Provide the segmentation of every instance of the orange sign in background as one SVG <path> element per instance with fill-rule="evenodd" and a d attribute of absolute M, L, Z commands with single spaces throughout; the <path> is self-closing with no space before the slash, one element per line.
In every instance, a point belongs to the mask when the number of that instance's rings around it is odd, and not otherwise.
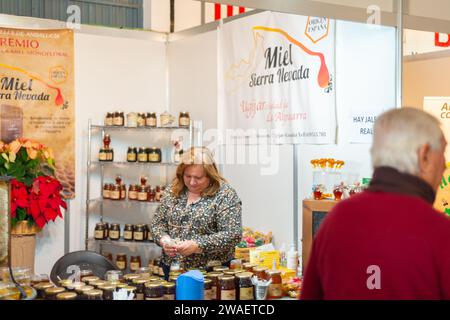
<path fill-rule="evenodd" d="M 66 198 L 75 198 L 75 124 L 74 109 L 75 105 L 74 96 L 74 38 L 72 30 L 36 30 L 0 28 L 0 140 L 7 143 L 19 137 L 24 137 L 38 141 L 50 147 L 54 150 L 56 165 L 56 175 L 64 187 L 64 194 Z"/>

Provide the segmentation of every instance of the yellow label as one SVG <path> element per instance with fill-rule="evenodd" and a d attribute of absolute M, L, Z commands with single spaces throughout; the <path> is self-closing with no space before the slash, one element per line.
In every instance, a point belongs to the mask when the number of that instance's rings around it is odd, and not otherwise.
<path fill-rule="evenodd" d="M 260 266 L 264 266 L 270 269 L 272 269 L 274 259 L 276 262 L 276 268 L 278 268 L 279 267 L 280 255 L 279 251 L 269 251 L 265 252 L 255 249 L 257 250 L 254 250 L 250 251 L 250 263 L 259 265 Z"/>
<path fill-rule="evenodd" d="M 144 294 L 142 293 L 137 293 L 136 296 L 136 300 L 144 300 Z"/>
<path fill-rule="evenodd" d="M 112 161 L 113 159 L 113 154 L 114 153 L 111 152 L 107 153 L 107 159 L 108 161 Z"/>
<path fill-rule="evenodd" d="M 221 300 L 236 300 L 236 291 L 234 290 L 222 290 L 221 293 Z"/>
<path fill-rule="evenodd" d="M 144 154 L 145 153 L 140 153 L 138 156 L 138 161 L 141 162 L 146 162 L 148 161 L 148 157 L 146 153 Z"/>
<path fill-rule="evenodd" d="M 211 294 L 212 300 L 217 300 L 217 288 L 216 286 L 212 286 L 211 290 Z"/>
<path fill-rule="evenodd" d="M 131 231 L 124 231 L 124 239 L 128 240 L 132 240 L 133 238 L 133 232 Z"/>
<path fill-rule="evenodd" d="M 140 268 L 140 264 L 138 262 L 134 262 L 130 264 L 130 270 L 135 271 L 139 269 Z"/>
<path fill-rule="evenodd" d="M 117 239 L 121 236 L 120 235 L 119 231 L 111 231 L 110 229 L 109 233 L 109 237 L 113 239 Z"/>
<path fill-rule="evenodd" d="M 147 298 L 146 296 L 145 300 L 163 300 L 163 297 L 157 298 Z"/>
<path fill-rule="evenodd" d="M 134 235 L 134 239 L 137 240 L 143 240 L 143 232 L 135 232 Z"/>
<path fill-rule="evenodd" d="M 138 198 L 138 192 L 136 191 L 130 191 L 129 194 L 129 199 L 130 199 L 134 200 Z"/>
<path fill-rule="evenodd" d="M 163 300 L 175 300 L 175 295 L 173 294 L 167 294 L 163 296 Z"/>
<path fill-rule="evenodd" d="M 112 191 L 110 194 L 111 199 L 118 200 L 116 199 L 120 199 L 120 191 Z"/>
<path fill-rule="evenodd" d="M 110 118 L 105 118 L 105 125 L 108 126 L 112 126 L 113 124 L 113 118 L 109 117 Z"/>
<path fill-rule="evenodd" d="M 103 193 L 103 198 L 108 199 L 110 198 L 110 191 L 108 190 L 104 190 Z"/>
<path fill-rule="evenodd" d="M 211 289 L 209 289 L 204 291 L 204 299 L 207 300 L 215 300 L 216 298 L 215 294 L 216 294 L 215 290 L 214 289 L 214 293 L 213 295 L 213 290 Z"/>
<path fill-rule="evenodd" d="M 152 162 L 158 162 L 159 160 L 159 154 L 155 153 L 151 153 L 150 155 L 149 153 L 149 161 Z"/>
<path fill-rule="evenodd" d="M 282 285 L 280 284 L 271 284 L 269 287 L 268 292 L 268 296 L 271 297 L 282 297 Z"/>
<path fill-rule="evenodd" d="M 99 155 L 99 160 L 102 161 L 106 161 L 107 159 L 107 154 L 104 152 L 100 152 Z"/>
<path fill-rule="evenodd" d="M 179 122 L 180 126 L 189 126 L 190 124 L 190 119 L 186 117 L 183 117 L 179 119 Z"/>
<path fill-rule="evenodd" d="M 136 161 L 136 154 L 134 153 L 128 153 L 127 156 L 127 160 L 130 161 Z"/>
<path fill-rule="evenodd" d="M 240 300 L 254 300 L 253 286 L 248 288 L 240 288 L 239 291 L 239 296 Z"/>
<path fill-rule="evenodd" d="M 149 126 L 155 127 L 157 125 L 156 122 L 157 122 L 155 118 L 147 118 L 146 121 L 146 125 Z"/>
<path fill-rule="evenodd" d="M 123 270 L 127 267 L 126 266 L 125 262 L 121 261 L 116 261 L 116 264 L 119 269 Z"/>
<path fill-rule="evenodd" d="M 138 195 L 138 200 L 142 201 L 146 201 L 147 199 L 147 193 L 145 192 L 139 192 Z"/>
<path fill-rule="evenodd" d="M 104 231 L 102 230 L 96 230 L 95 233 L 95 238 L 98 239 L 103 239 L 104 237 Z"/>

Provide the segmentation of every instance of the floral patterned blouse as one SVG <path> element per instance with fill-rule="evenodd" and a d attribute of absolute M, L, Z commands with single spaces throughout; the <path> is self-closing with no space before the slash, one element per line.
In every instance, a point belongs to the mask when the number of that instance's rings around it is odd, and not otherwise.
<path fill-rule="evenodd" d="M 235 246 L 241 240 L 242 234 L 241 201 L 234 189 L 223 181 L 219 190 L 214 196 L 203 197 L 187 206 L 187 190 L 183 191 L 177 199 L 173 193 L 171 185 L 163 192 L 160 205 L 153 219 L 152 226 L 152 231 L 155 242 L 159 244 L 161 237 L 168 234 L 172 239 L 187 240 L 195 240 L 203 253 L 180 258 L 172 258 L 163 253 L 162 262 L 169 266 L 174 259 L 178 259 L 184 268 L 206 267 L 209 261 L 219 261 L 223 263 L 233 259 Z"/>

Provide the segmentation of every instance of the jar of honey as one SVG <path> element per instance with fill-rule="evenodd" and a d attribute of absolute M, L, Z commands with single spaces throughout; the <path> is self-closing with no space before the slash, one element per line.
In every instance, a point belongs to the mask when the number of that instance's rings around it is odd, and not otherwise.
<path fill-rule="evenodd" d="M 140 127 L 144 127 L 146 122 L 145 115 L 145 113 L 138 113 L 137 118 L 137 126 Z"/>
<path fill-rule="evenodd" d="M 105 226 L 104 227 L 103 223 L 97 223 L 95 228 L 94 237 L 97 240 L 104 240 L 105 238 L 105 234 L 104 230 Z"/>
<path fill-rule="evenodd" d="M 141 268 L 141 257 L 139 256 L 131 256 L 130 259 L 130 271 L 135 272 Z"/>
<path fill-rule="evenodd" d="M 213 295 L 212 284 L 212 280 L 210 279 L 205 279 L 204 282 L 204 300 L 215 300 L 215 295 Z"/>
<path fill-rule="evenodd" d="M 190 125 L 190 117 L 189 112 L 180 112 L 179 117 L 179 126 L 182 127 L 189 127 Z"/>
<path fill-rule="evenodd" d="M 149 282 L 145 284 L 145 300 L 163 300 L 163 294 L 162 285 L 159 283 L 151 282 Z"/>
<path fill-rule="evenodd" d="M 133 147 L 129 147 L 127 151 L 127 162 L 136 162 L 137 160 L 137 149 Z"/>
<path fill-rule="evenodd" d="M 211 286 L 211 290 L 212 300 L 219 300 L 219 293 L 220 283 L 219 279 L 222 275 L 223 277 L 223 273 L 215 272 L 211 272 L 207 274 L 207 278 L 211 280 L 212 282 Z"/>
<path fill-rule="evenodd" d="M 152 112 L 146 114 L 146 126 L 149 127 L 157 127 L 157 118 L 156 113 Z"/>
<path fill-rule="evenodd" d="M 123 233 L 124 240 L 131 241 L 133 240 L 133 225 L 131 224 L 126 224 L 124 227 L 124 235 Z"/>
<path fill-rule="evenodd" d="M 139 278 L 133 280 L 133 286 L 136 287 L 136 300 L 144 300 L 145 285 L 147 282 L 147 280 L 145 279 Z"/>
<path fill-rule="evenodd" d="M 144 239 L 144 226 L 141 224 L 135 226 L 133 236 L 134 241 L 143 241 Z"/>
<path fill-rule="evenodd" d="M 137 200 L 138 198 L 138 186 L 134 185 L 130 185 L 129 187 L 128 194 L 128 199 L 131 200 Z"/>
<path fill-rule="evenodd" d="M 269 277 L 272 281 L 268 289 L 268 298 L 271 299 L 278 299 L 282 298 L 283 293 L 282 292 L 282 284 L 281 271 L 275 270 L 269 270 L 268 273 Z"/>
<path fill-rule="evenodd" d="M 218 300 L 236 300 L 236 293 L 235 280 L 233 276 L 223 276 L 219 278 L 220 282 L 220 287 L 218 296 Z"/>
<path fill-rule="evenodd" d="M 123 270 L 127 269 L 127 258 L 125 253 L 118 253 L 116 259 L 116 265 L 119 270 Z"/>
<path fill-rule="evenodd" d="M 110 199 L 113 200 L 120 200 L 121 196 L 121 187 L 118 185 L 113 185 L 113 187 L 111 191 L 110 192 Z"/>
<path fill-rule="evenodd" d="M 162 153 L 161 149 L 156 147 L 153 147 L 148 150 L 148 161 L 154 163 L 160 163 L 162 159 Z"/>
<path fill-rule="evenodd" d="M 121 236 L 120 231 L 120 225 L 115 223 L 113 225 L 112 223 L 109 232 L 109 239 L 112 240 L 119 240 Z"/>
<path fill-rule="evenodd" d="M 138 162 L 148 162 L 148 155 L 146 149 L 146 148 L 141 147 L 140 149 L 139 147 L 138 154 Z"/>
<path fill-rule="evenodd" d="M 269 280 L 268 274 L 267 273 L 268 269 L 267 267 L 259 266 L 260 267 L 255 267 L 253 268 L 253 272 L 257 277 L 260 280 Z"/>
<path fill-rule="evenodd" d="M 56 300 L 57 293 L 58 294 L 65 292 L 65 289 L 61 287 L 52 287 L 45 290 L 45 300 Z"/>
<path fill-rule="evenodd" d="M 173 283 L 166 283 L 162 285 L 163 293 L 163 300 L 175 300 L 176 292 L 176 285 Z"/>
<path fill-rule="evenodd" d="M 105 120 L 104 122 L 105 126 L 111 126 L 113 125 L 113 121 L 114 117 L 113 113 L 108 112 L 106 115 Z"/>
<path fill-rule="evenodd" d="M 242 272 L 244 273 L 239 273 L 235 276 L 238 280 L 238 286 L 236 292 L 237 296 L 237 300 L 254 300 L 254 289 L 253 284 L 250 278 L 254 275 L 253 274 L 249 272 Z"/>

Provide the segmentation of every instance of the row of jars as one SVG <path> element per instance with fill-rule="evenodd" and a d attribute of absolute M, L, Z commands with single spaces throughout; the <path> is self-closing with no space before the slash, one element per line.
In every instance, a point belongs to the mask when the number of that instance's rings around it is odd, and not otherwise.
<path fill-rule="evenodd" d="M 123 234 L 123 239 L 127 241 L 153 241 L 153 237 L 150 231 L 150 227 L 145 224 L 139 224 L 135 225 L 129 224 L 125 224 L 122 234 L 120 224 L 114 223 L 110 225 L 108 223 L 100 222 L 95 225 L 94 238 L 97 240 L 104 240 L 108 239 L 117 241 L 121 239 Z"/>
<path fill-rule="evenodd" d="M 141 162 L 160 163 L 162 160 L 162 153 L 161 148 L 155 147 L 145 148 L 147 147 L 142 147 L 138 148 L 134 147 L 129 147 L 127 151 L 127 161 L 130 162 Z"/>
<path fill-rule="evenodd" d="M 70 280 L 61 280 L 58 287 L 50 282 L 43 282 L 33 285 L 37 292 L 37 299 L 54 300 L 114 300 L 114 293 L 124 289 L 128 293 L 134 293 L 134 300 L 175 300 L 176 291 L 176 287 L 175 283 L 166 282 L 157 277 L 146 277 L 141 274 L 133 274 L 131 275 L 125 275 L 123 281 L 105 281 L 96 276 L 83 277 L 80 282 L 73 282 Z"/>
<path fill-rule="evenodd" d="M 132 112 L 127 114 L 127 119 L 126 123 L 128 127 L 144 127 L 157 128 L 157 116 L 155 112 L 139 113 Z M 124 112 L 120 111 L 114 112 L 108 112 L 105 117 L 105 126 L 125 126 L 125 119 Z M 160 115 L 160 123 L 161 127 L 175 126 L 175 118 L 167 112 L 165 112 Z M 178 119 L 178 126 L 186 128 L 190 126 L 190 117 L 189 112 L 180 112 Z"/>
<path fill-rule="evenodd" d="M 114 161 L 114 151 L 110 146 L 111 142 L 111 138 L 110 135 L 106 134 L 105 134 L 103 138 L 103 146 L 99 151 L 98 160 L 102 162 L 110 162 Z"/>
<path fill-rule="evenodd" d="M 162 193 L 165 189 L 165 186 L 157 186 L 153 188 L 149 185 L 129 185 L 128 192 L 128 199 L 133 201 L 152 202 L 160 202 Z M 103 199 L 116 200 L 125 200 L 127 197 L 127 189 L 125 185 L 109 184 L 105 183 L 103 187 L 103 191 L 102 193 Z"/>

